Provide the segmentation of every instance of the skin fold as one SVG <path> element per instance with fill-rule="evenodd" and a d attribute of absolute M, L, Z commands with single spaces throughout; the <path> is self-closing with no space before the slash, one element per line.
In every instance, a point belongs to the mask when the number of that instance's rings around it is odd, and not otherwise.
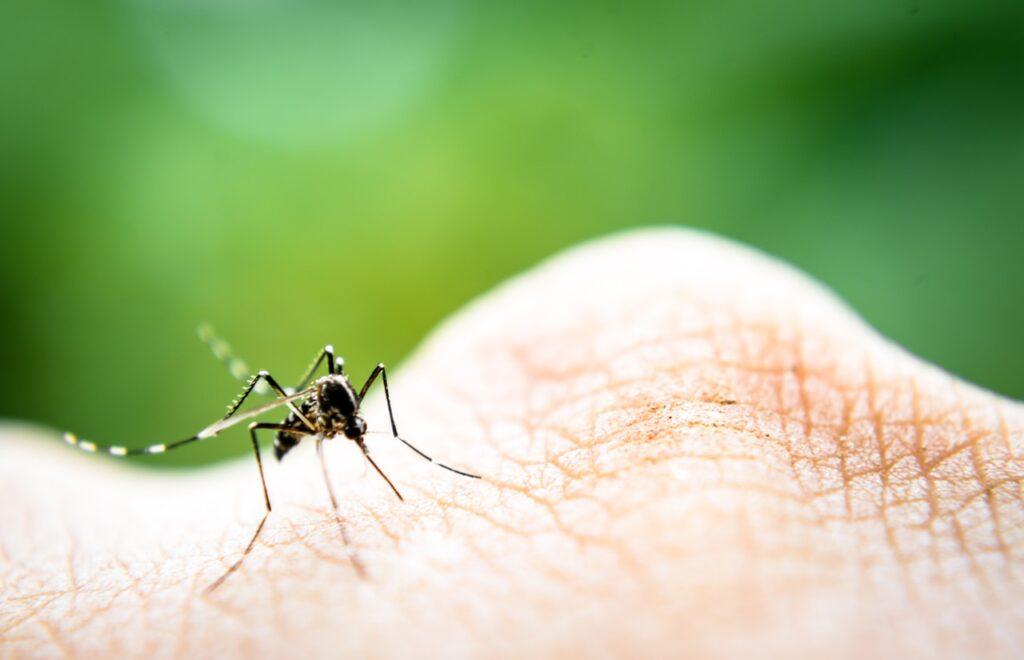
<path fill-rule="evenodd" d="M 1020 405 L 963 383 L 881 338 L 831 295 L 803 275 L 759 253 L 701 233 L 661 229 L 620 235 L 575 249 L 503 285 L 445 323 L 393 377 L 392 394 L 399 431 L 431 456 L 485 477 L 469 480 L 433 467 L 389 437 L 382 391 L 366 406 L 369 450 L 407 498 L 399 503 L 348 440 L 333 440 L 325 448 L 348 535 L 369 575 L 357 577 L 333 519 L 311 441 L 305 441 L 280 464 L 265 460 L 273 511 L 261 540 L 239 570 L 211 594 L 203 591 L 240 553 L 262 514 L 262 497 L 253 458 L 214 468 L 181 472 L 149 472 L 63 447 L 51 431 L 8 424 L 0 429 L 0 649 L 2 657 L 112 656 L 607 657 L 923 657 L 1013 657 L 1022 647 L 1024 413 Z M 247 442 L 242 430 L 212 442 Z"/>

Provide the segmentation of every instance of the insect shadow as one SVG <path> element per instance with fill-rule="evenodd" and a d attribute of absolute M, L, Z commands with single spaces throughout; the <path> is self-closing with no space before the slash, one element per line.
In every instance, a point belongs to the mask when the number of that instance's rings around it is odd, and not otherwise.
<path fill-rule="evenodd" d="M 325 346 L 294 389 L 284 389 L 266 370 L 249 377 L 245 363 L 232 355 L 229 345 L 217 336 L 208 325 L 199 327 L 199 337 L 236 378 L 246 380 L 241 394 L 229 405 L 225 416 L 186 439 L 138 448 L 98 444 L 65 432 L 65 442 L 83 451 L 107 453 L 117 457 L 160 454 L 191 443 L 217 436 L 222 431 L 281 406 L 287 406 L 290 412 L 281 423 L 251 422 L 248 427 L 260 477 L 266 510 L 241 556 L 215 581 L 207 588 L 207 592 L 214 590 L 236 571 L 254 547 L 272 510 L 272 506 L 264 475 L 257 431 L 274 430 L 274 454 L 279 461 L 304 438 L 315 437 L 318 457 L 335 519 L 353 567 L 358 575 L 365 576 L 365 570 L 356 553 L 352 551 L 323 454 L 323 441 L 335 438 L 346 438 L 356 443 L 369 463 L 401 501 L 405 501 L 398 489 L 370 456 L 364 441 L 368 426 L 360 414 L 360 407 L 369 388 L 380 378 L 383 383 L 392 435 L 422 458 L 450 472 L 478 480 L 479 475 L 456 469 L 433 459 L 400 436 L 394 419 L 385 364 L 377 364 L 357 393 L 344 370 L 344 361 L 336 358 L 332 345 Z M 241 406 L 254 391 L 258 393 L 273 393 L 277 398 L 273 401 L 239 413 Z M 326 361 L 327 375 L 314 379 L 315 374 Z"/>

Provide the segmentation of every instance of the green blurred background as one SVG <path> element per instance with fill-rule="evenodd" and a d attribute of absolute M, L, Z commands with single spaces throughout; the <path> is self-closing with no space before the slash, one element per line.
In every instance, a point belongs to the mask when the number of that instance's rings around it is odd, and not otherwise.
<path fill-rule="evenodd" d="M 0 6 L 0 219 L 0 305 L 0 416 L 34 420 L 99 441 L 138 445 L 185 436 L 221 413 L 238 388 L 193 334 L 206 319 L 253 365 L 294 380 L 325 341 L 332 341 L 360 376 L 379 360 L 396 364 L 444 317 L 487 288 L 564 247 L 620 228 L 674 222 L 714 230 L 785 258 L 836 290 L 883 333 L 957 374 L 1011 396 L 1024 399 L 1024 355 L 1021 344 L 1024 225 L 1024 3 L 928 0 L 644 3 L 340 3 L 256 0 L 8 0 Z M 191 464 L 249 451 L 241 433 L 160 458 L 162 463 Z"/>

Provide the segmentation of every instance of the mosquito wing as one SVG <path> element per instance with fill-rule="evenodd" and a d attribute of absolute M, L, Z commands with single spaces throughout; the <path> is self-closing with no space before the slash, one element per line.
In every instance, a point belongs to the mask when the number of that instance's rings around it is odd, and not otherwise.
<path fill-rule="evenodd" d="M 306 397 L 315 390 L 315 385 L 305 389 L 248 410 L 218 421 L 208 426 L 199 432 L 196 437 L 200 439 L 212 437 L 224 430 L 244 421 L 251 419 L 276 408 Z"/>

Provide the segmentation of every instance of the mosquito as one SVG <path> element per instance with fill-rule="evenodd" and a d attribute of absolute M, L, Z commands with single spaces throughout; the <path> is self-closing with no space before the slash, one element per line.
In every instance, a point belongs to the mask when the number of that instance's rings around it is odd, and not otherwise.
<path fill-rule="evenodd" d="M 403 497 L 395 485 L 371 457 L 365 442 L 368 427 L 360 412 L 361 405 L 370 387 L 380 378 L 384 389 L 392 436 L 425 460 L 456 474 L 474 479 L 481 476 L 451 467 L 430 457 L 399 435 L 393 413 L 385 364 L 378 363 L 357 393 L 344 370 L 344 360 L 336 357 L 333 346 L 325 345 L 294 389 L 284 389 L 268 371 L 260 371 L 250 377 L 244 376 L 249 372 L 244 362 L 232 355 L 228 344 L 214 334 L 211 328 L 204 325 L 199 328 L 199 337 L 229 369 L 233 375 L 246 383 L 240 395 L 230 404 L 225 416 L 186 439 L 136 448 L 113 445 L 101 445 L 65 432 L 64 439 L 69 444 L 89 453 L 106 453 L 116 457 L 160 454 L 199 441 L 215 437 L 226 429 L 282 406 L 288 406 L 288 416 L 280 423 L 252 422 L 248 426 L 261 482 L 265 511 L 250 540 L 240 556 L 206 591 L 214 590 L 239 568 L 256 543 L 272 510 L 272 506 L 265 479 L 257 431 L 274 430 L 274 456 L 279 461 L 305 438 L 314 437 L 318 457 L 334 517 L 346 548 L 350 548 L 350 542 L 338 508 L 338 503 L 323 454 L 323 441 L 338 438 L 354 441 L 368 462 L 402 502 Z M 240 408 L 252 393 L 274 393 L 276 400 L 242 412 Z M 357 555 L 349 550 L 349 558 L 356 573 L 362 578 L 366 571 Z M 317 372 L 325 362 L 328 374 L 314 379 Z"/>

